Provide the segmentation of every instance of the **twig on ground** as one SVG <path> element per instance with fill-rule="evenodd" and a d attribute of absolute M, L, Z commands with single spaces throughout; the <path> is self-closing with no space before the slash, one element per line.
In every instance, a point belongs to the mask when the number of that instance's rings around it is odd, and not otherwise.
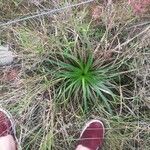
<path fill-rule="evenodd" d="M 1 27 L 17 23 L 23 21 L 35 18 L 46 15 L 50 14 L 54 14 L 54 13 L 62 11 L 66 9 L 79 6 L 85 4 L 87 4 L 94 1 L 95 0 L 86 0 L 88 1 L 84 1 L 79 3 L 66 6 L 62 7 L 63 8 L 58 8 L 51 10 L 40 12 L 40 13 L 28 16 L 24 16 L 21 18 L 16 19 L 8 21 L 9 22 L 4 23 L 0 23 L 0 27 Z"/>

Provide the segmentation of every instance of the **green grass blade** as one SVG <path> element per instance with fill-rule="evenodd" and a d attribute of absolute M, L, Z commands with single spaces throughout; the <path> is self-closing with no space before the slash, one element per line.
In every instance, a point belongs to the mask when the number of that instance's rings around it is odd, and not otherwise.
<path fill-rule="evenodd" d="M 88 110 L 87 101 L 87 93 L 85 85 L 85 80 L 86 79 L 82 78 L 82 85 L 83 95 L 84 109 L 86 112 Z"/>

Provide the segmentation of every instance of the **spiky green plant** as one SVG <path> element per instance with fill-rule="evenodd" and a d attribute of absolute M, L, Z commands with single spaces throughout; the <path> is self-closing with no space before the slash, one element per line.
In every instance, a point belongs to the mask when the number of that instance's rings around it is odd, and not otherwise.
<path fill-rule="evenodd" d="M 49 73 L 52 78 L 53 76 L 53 80 L 57 81 L 55 86 L 56 92 L 56 98 L 59 102 L 60 101 L 64 98 L 67 100 L 74 100 L 78 99 L 81 103 L 84 109 L 84 110 L 88 110 L 89 106 L 97 100 L 101 100 L 99 102 L 104 104 L 108 111 L 112 113 L 111 107 L 111 103 L 110 101 L 115 99 L 116 97 L 114 90 L 115 89 L 115 85 L 113 80 L 116 75 L 116 73 L 115 73 L 117 69 L 116 65 L 114 65 L 109 63 L 105 64 L 102 60 L 95 61 L 92 55 L 90 55 L 82 57 L 78 55 L 76 56 L 67 53 L 59 54 L 57 53 L 52 59 L 52 55 L 47 61 L 43 63 L 46 64 L 46 69 Z"/>

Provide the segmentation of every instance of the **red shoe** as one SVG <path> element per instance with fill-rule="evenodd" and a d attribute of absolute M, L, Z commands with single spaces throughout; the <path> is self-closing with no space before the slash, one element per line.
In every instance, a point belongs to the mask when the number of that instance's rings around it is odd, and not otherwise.
<path fill-rule="evenodd" d="M 78 142 L 77 147 L 80 146 L 86 147 L 87 148 L 91 150 L 97 150 L 102 147 L 103 142 L 104 138 L 105 129 L 103 123 L 101 121 L 97 120 L 92 120 L 88 122 L 83 129 L 82 133 L 81 134 Z"/>
<path fill-rule="evenodd" d="M 16 145 L 18 145 L 18 141 L 16 137 L 15 124 L 11 115 L 12 114 L 8 114 L 10 113 L 6 111 L 1 108 L 0 109 L 0 137 L 8 135 L 12 135 L 13 136 L 16 143 Z"/>

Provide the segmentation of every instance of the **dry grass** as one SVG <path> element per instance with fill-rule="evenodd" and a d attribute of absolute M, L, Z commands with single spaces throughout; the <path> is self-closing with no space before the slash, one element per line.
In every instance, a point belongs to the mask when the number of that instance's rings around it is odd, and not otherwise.
<path fill-rule="evenodd" d="M 13 51 L 18 55 L 11 66 L 3 67 L 0 68 L 0 105 L 9 110 L 15 118 L 17 126 L 17 134 L 20 142 L 23 149 L 30 150 L 48 150 L 52 149 L 57 150 L 69 150 L 74 148 L 80 132 L 85 122 L 90 119 L 95 118 L 103 120 L 107 129 L 105 137 L 104 149 L 115 150 L 149 150 L 150 132 L 149 121 L 150 115 L 149 111 L 150 107 L 150 70 L 150 27 L 149 22 L 146 23 L 149 14 L 145 18 L 141 18 L 133 13 L 131 9 L 126 2 L 116 2 L 108 6 L 105 3 L 102 14 L 97 20 L 91 20 L 91 7 L 95 7 L 95 3 L 74 8 L 55 14 L 44 17 L 40 17 L 8 26 L 0 27 L 0 40 L 2 44 L 8 43 Z M 53 52 L 66 50 L 79 51 L 87 48 L 91 49 L 96 55 L 97 60 L 103 58 L 109 60 L 122 60 L 122 63 L 126 62 L 128 67 L 126 71 L 126 77 L 123 84 L 117 85 L 120 92 L 119 101 L 112 103 L 114 108 L 114 115 L 110 115 L 100 103 L 95 104 L 92 110 L 85 115 L 82 108 L 77 105 L 74 105 L 70 102 L 64 107 L 54 102 L 55 89 L 51 80 L 48 80 L 39 64 Z M 7 19 L 12 19 L 25 14 L 30 14 L 36 11 L 44 10 L 58 7 L 67 4 L 59 1 L 44 1 L 38 4 L 38 1 L 31 3 L 20 0 L 11 2 L 9 1 L 0 1 L 1 5 L 2 14 L 0 18 L 3 21 L 7 21 Z M 11 70 L 17 69 L 17 73 L 12 74 L 15 76 L 12 80 L 8 80 L 12 77 Z M 101 8 L 104 5 L 100 4 Z M 7 72 L 10 72 L 9 76 Z"/>

